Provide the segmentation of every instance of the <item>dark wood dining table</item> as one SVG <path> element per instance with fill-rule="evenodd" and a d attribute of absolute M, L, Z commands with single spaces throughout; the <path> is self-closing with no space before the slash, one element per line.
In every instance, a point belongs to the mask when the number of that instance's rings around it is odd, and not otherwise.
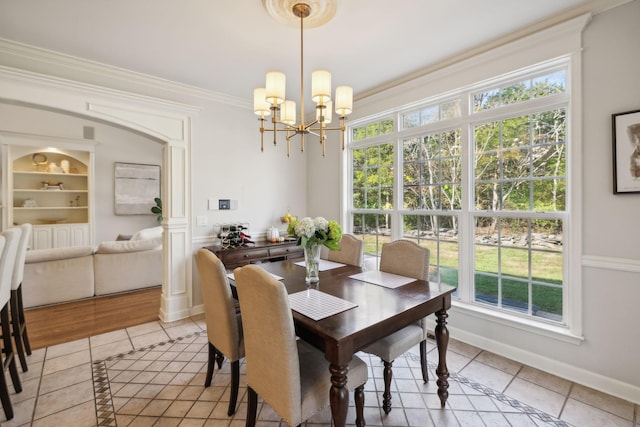
<path fill-rule="evenodd" d="M 259 264 L 266 270 L 281 277 L 289 294 L 309 289 L 314 289 L 357 304 L 356 307 L 317 321 L 292 310 L 297 335 L 323 352 L 330 365 L 331 384 L 330 403 L 334 426 L 339 427 L 345 426 L 349 400 L 347 387 L 348 365 L 354 354 L 373 342 L 429 315 L 435 314 L 436 319 L 435 336 L 439 360 L 436 371 L 439 400 L 444 408 L 448 395 L 448 380 L 449 374 L 446 363 L 446 352 L 448 343 L 447 312 L 451 305 L 451 295 L 456 288 L 446 285 L 417 280 L 394 289 L 348 277 L 365 270 L 356 266 L 344 266 L 320 272 L 320 282 L 308 285 L 305 281 L 305 268 L 295 264 L 297 259 Z"/>

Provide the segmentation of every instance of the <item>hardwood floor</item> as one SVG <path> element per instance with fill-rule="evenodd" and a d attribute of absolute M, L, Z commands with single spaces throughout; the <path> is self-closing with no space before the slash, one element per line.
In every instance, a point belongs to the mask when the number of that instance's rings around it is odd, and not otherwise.
<path fill-rule="evenodd" d="M 157 320 L 160 307 L 161 286 L 149 289 L 73 302 L 25 310 L 26 321 L 29 339 L 32 349 L 36 349 L 71 341 L 128 327 L 152 321 Z"/>

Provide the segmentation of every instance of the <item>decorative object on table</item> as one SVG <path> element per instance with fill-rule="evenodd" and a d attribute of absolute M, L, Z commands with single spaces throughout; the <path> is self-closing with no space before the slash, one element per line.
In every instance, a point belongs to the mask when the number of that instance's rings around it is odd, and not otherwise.
<path fill-rule="evenodd" d="M 280 240 L 279 231 L 276 227 L 272 226 L 267 230 L 267 240 L 273 243 L 277 242 Z"/>
<path fill-rule="evenodd" d="M 297 219 L 298 218 L 294 216 L 289 212 L 288 211 L 285 215 L 280 218 L 282 224 L 289 223 Z"/>
<path fill-rule="evenodd" d="M 640 193 L 640 110 L 635 110 L 612 115 L 613 151 L 613 186 L 614 194 L 627 193 Z"/>
<path fill-rule="evenodd" d="M 339 224 L 335 221 L 328 221 L 322 217 L 311 218 L 305 217 L 299 220 L 293 220 L 289 222 L 288 230 L 288 234 L 296 238 L 298 245 L 304 248 L 306 275 L 306 283 L 314 283 L 319 281 L 319 267 L 321 246 L 325 246 L 330 250 L 340 250 L 339 243 L 342 238 L 342 230 Z"/>
<path fill-rule="evenodd" d="M 248 230 L 248 225 L 240 224 L 235 224 L 233 225 L 222 225 L 218 234 L 218 238 L 220 239 L 220 243 L 223 248 L 233 247 L 237 247 L 242 246 L 248 244 L 253 244 L 254 242 L 249 234 L 245 233 L 244 230 Z"/>

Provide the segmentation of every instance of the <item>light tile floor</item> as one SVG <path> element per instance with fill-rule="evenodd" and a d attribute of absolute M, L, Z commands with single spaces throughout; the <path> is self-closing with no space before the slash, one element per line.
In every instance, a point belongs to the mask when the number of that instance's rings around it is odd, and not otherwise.
<path fill-rule="evenodd" d="M 11 395 L 15 416 L 8 422 L 0 412 L 0 422 L 3 427 L 28 425 L 41 426 L 243 426 L 246 412 L 246 387 L 243 365 L 238 410 L 233 418 L 226 415 L 230 382 L 229 363 L 225 362 L 221 371 L 216 370 L 211 388 L 203 388 L 207 356 L 207 341 L 203 316 L 170 323 L 153 322 L 34 351 L 28 359 L 29 371 L 21 374 L 23 392 Z M 393 409 L 387 416 L 381 410 L 382 370 L 380 361 L 365 354 L 360 355 L 370 366 L 365 398 L 365 418 L 368 426 L 615 426 L 640 427 L 640 410 L 639 406 L 545 373 L 451 339 L 447 360 L 451 375 L 448 401 L 445 408 L 440 408 L 434 370 L 437 359 L 434 342 L 429 342 L 430 382 L 422 384 L 417 347 L 394 362 Z M 258 427 L 284 425 L 268 405 L 261 403 L 258 415 Z M 330 425 L 330 411 L 326 409 L 305 424 L 312 427 Z M 354 423 L 355 415 L 351 407 L 347 423 Z"/>

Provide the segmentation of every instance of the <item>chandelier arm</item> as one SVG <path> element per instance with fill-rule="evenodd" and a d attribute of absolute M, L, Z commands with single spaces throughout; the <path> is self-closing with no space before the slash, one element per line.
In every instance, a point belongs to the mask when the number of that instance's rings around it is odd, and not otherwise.
<path fill-rule="evenodd" d="M 269 132 L 274 131 L 280 132 L 285 131 L 289 131 L 289 132 L 293 131 L 295 133 L 291 136 L 294 136 L 296 132 L 296 128 L 285 124 L 280 122 L 276 123 L 279 124 L 283 124 L 286 126 L 284 127 L 279 127 L 275 126 L 274 128 L 265 128 L 264 130 Z"/>
<path fill-rule="evenodd" d="M 326 127 L 325 125 L 324 130 L 326 134 L 326 131 L 340 130 L 344 130 L 343 129 L 342 127 Z M 306 130 L 311 133 L 314 133 L 311 131 L 318 131 L 321 129 L 319 128 L 307 128 Z"/>

